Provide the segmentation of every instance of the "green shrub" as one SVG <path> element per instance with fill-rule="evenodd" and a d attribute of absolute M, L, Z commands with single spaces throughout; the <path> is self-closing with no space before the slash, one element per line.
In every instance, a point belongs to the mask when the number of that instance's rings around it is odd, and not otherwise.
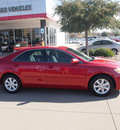
<path fill-rule="evenodd" d="M 115 55 L 113 51 L 111 49 L 107 48 L 101 48 L 97 49 L 90 49 L 89 52 L 89 56 L 98 56 L 111 57 Z M 81 51 L 86 54 L 86 50 L 85 51 Z"/>
<path fill-rule="evenodd" d="M 89 52 L 89 56 L 94 56 L 95 49 L 94 51 L 94 49 L 90 49 Z"/>
<path fill-rule="evenodd" d="M 89 56 L 94 56 L 94 53 L 95 49 L 90 49 L 89 52 Z M 82 53 L 86 54 L 86 50 L 84 50 L 80 52 L 82 52 Z"/>
<path fill-rule="evenodd" d="M 113 51 L 111 49 L 107 48 L 98 48 L 100 49 L 96 49 L 94 53 L 94 56 L 98 56 L 111 57 L 115 55 Z"/>

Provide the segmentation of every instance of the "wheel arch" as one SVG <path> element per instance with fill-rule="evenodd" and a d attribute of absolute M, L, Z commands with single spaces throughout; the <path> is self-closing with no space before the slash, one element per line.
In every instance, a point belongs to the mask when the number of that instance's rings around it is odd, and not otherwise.
<path fill-rule="evenodd" d="M 118 52 L 118 49 L 117 48 L 113 48 L 110 50 L 117 50 Z"/>
<path fill-rule="evenodd" d="M 118 49 L 114 48 L 110 49 L 112 50 L 116 50 L 118 53 Z"/>
<path fill-rule="evenodd" d="M 116 84 L 114 78 L 111 76 L 107 74 L 103 73 L 98 73 L 100 74 L 96 74 L 92 76 L 89 80 L 88 85 L 88 89 L 90 89 L 90 83 L 91 81 L 94 77 L 102 75 L 110 77 L 113 82 L 114 86 L 112 87 L 116 88 Z"/>
<path fill-rule="evenodd" d="M 22 85 L 21 79 L 15 74 L 13 73 L 8 72 L 10 73 L 6 73 L 2 75 L 1 80 L 1 85 L 4 78 L 5 77 L 8 75 L 12 75 L 16 76 L 20 81 Z"/>

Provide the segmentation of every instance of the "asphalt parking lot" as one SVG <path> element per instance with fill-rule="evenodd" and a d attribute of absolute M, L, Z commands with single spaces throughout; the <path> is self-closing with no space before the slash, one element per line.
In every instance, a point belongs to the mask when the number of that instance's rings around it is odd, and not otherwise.
<path fill-rule="evenodd" d="M 15 94 L 11 94 L 7 93 L 0 85 L 0 130 L 102 130 L 119 130 L 120 128 L 120 96 L 119 91 L 115 91 L 110 95 L 106 97 L 99 97 L 95 96 L 88 91 L 79 90 L 47 89 L 26 88 L 21 91 Z M 9 54 L 10 53 L 2 53 L 0 56 L 5 56 Z"/>

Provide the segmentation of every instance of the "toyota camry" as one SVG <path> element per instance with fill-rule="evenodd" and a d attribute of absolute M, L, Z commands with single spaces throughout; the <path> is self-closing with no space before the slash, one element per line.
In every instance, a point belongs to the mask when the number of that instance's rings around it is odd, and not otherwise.
<path fill-rule="evenodd" d="M 111 93 L 113 89 L 119 90 L 120 88 L 119 81 L 120 83 L 120 63 L 116 61 L 106 59 L 102 58 L 93 58 L 89 57 L 84 54 L 67 47 L 53 47 L 46 46 L 42 47 L 34 47 L 26 48 L 2 58 L 0 58 L 0 79 L 1 83 L 6 91 L 10 93 L 15 93 L 19 91 L 22 87 L 40 87 L 45 88 L 78 89 L 89 89 L 95 94 L 99 96 L 105 96 Z"/>

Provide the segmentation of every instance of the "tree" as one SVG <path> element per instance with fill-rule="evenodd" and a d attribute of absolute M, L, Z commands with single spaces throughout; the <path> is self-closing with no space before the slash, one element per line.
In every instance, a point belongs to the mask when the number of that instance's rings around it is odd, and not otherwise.
<path fill-rule="evenodd" d="M 98 28 L 102 29 L 103 28 L 116 28 L 115 23 L 115 22 L 119 23 L 119 22 L 115 17 L 116 14 L 120 12 L 120 6 L 117 2 L 113 2 L 109 0 L 72 0 L 63 0 L 62 2 L 61 0 L 61 5 L 58 5 L 55 9 L 55 14 L 58 14 L 60 17 L 59 21 L 61 25 L 61 30 L 67 32 L 71 33 L 74 32 L 74 33 L 81 32 L 85 32 L 86 42 L 86 50 L 88 56 L 88 31 L 90 30 L 94 30 Z"/>
<path fill-rule="evenodd" d="M 117 30 L 114 35 L 117 36 L 119 36 L 120 34 L 119 30 L 118 32 Z"/>

